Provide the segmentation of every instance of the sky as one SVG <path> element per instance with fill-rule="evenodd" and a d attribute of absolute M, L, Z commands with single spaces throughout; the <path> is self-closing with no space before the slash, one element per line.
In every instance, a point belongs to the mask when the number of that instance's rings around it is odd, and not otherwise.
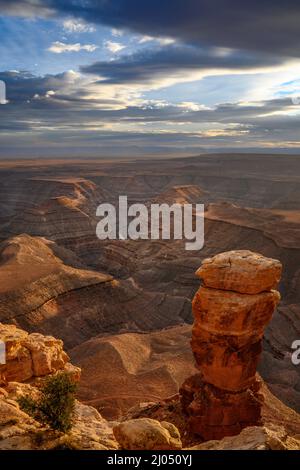
<path fill-rule="evenodd" d="M 293 0 L 160 0 L 0 0 L 0 80 L 6 84 L 6 94 L 0 105 L 0 157 L 99 156 L 192 155 L 202 152 L 262 151 L 300 153 L 299 125 L 300 121 L 300 1 Z"/>

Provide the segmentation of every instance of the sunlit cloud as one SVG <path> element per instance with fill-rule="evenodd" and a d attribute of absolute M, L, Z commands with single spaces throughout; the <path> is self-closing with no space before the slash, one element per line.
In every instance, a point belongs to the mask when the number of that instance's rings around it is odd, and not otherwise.
<path fill-rule="evenodd" d="M 87 44 L 83 45 L 79 43 L 71 44 L 67 44 L 62 42 L 56 41 L 48 48 L 48 52 L 49 51 L 53 53 L 59 54 L 67 52 L 75 52 L 84 51 L 91 52 L 95 51 L 98 47 L 97 45 L 93 44 Z"/>
<path fill-rule="evenodd" d="M 114 54 L 115 54 L 126 48 L 127 47 L 123 44 L 109 40 L 105 42 L 105 46 L 107 50 Z"/>
<path fill-rule="evenodd" d="M 162 46 L 173 44 L 176 42 L 175 39 L 166 37 L 155 37 L 147 35 L 143 35 L 138 41 L 139 44 L 143 44 L 151 42 L 156 42 Z"/>
<path fill-rule="evenodd" d="M 82 20 L 76 19 L 68 19 L 63 22 L 63 27 L 65 32 L 70 33 L 77 33 L 94 32 L 96 29 L 93 25 L 89 24 Z"/>

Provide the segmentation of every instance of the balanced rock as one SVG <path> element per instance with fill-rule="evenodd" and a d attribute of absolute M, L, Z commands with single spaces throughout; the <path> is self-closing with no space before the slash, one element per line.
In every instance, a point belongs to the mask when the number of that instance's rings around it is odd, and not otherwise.
<path fill-rule="evenodd" d="M 248 250 L 238 250 L 225 252 L 204 260 L 200 268 L 196 271 L 196 275 L 202 279 L 205 286 L 217 289 L 231 290 L 242 293 L 255 294 L 276 288 L 280 279 L 282 267 L 281 263 L 277 260 L 265 257 L 257 253 L 254 253 Z"/>
<path fill-rule="evenodd" d="M 221 439 L 225 436 L 238 434 L 245 427 L 260 424 L 262 399 L 260 392 L 260 383 L 256 376 L 256 370 L 262 348 L 262 340 L 265 327 L 268 323 L 280 298 L 279 292 L 271 289 L 278 284 L 282 266 L 279 262 L 248 251 L 230 251 L 204 261 L 197 273 L 204 281 L 204 286 L 200 287 L 193 300 L 194 325 L 193 325 L 191 346 L 200 373 L 188 378 L 180 389 L 182 408 L 187 415 L 191 430 L 206 440 L 213 439 Z"/>
<path fill-rule="evenodd" d="M 122 422 L 113 428 L 113 432 L 115 437 L 122 449 L 135 450 L 172 450 L 181 449 L 182 445 L 178 429 L 172 424 L 164 421 L 160 422 L 156 420 L 147 418 L 142 418 L 138 419 L 133 419 L 123 422 Z"/>

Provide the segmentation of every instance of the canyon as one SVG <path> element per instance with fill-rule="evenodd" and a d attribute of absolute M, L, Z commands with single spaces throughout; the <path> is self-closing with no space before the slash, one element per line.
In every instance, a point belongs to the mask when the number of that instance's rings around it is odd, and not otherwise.
<path fill-rule="evenodd" d="M 300 412 L 300 369 L 291 362 L 291 344 L 300 335 L 300 215 L 300 165 L 298 156 L 241 154 L 223 155 L 212 154 L 186 158 L 102 160 L 97 159 L 0 161 L 0 322 L 14 325 L 31 333 L 50 335 L 62 340 L 73 364 L 83 369 L 78 394 L 80 401 L 97 409 L 105 419 L 118 419 L 142 403 L 154 403 L 177 394 L 182 383 L 196 372 L 189 343 L 193 321 L 191 301 L 200 285 L 195 273 L 204 259 L 225 251 L 236 250 L 250 250 L 280 261 L 283 267 L 279 288 L 281 300 L 264 334 L 259 372 L 275 397 L 295 411 Z M 117 204 L 119 195 L 127 195 L 129 203 L 205 203 L 205 245 L 199 252 L 186 251 L 182 240 L 98 240 L 95 233 L 97 221 L 96 208 L 102 202 Z"/>
<path fill-rule="evenodd" d="M 72 364 L 61 340 L 38 333 L 29 333 L 13 325 L 0 324 L 0 340 L 5 346 L 5 362 L 0 364 L 0 450 L 181 450 L 236 449 L 259 450 L 300 450 L 300 416 L 273 396 L 264 383 L 256 374 L 257 354 L 255 340 L 261 339 L 263 327 L 272 314 L 274 308 L 265 308 L 265 295 L 272 294 L 274 298 L 273 307 L 280 298 L 275 290 L 253 294 L 259 308 L 245 308 L 245 303 L 236 300 L 229 309 L 226 303 L 226 291 L 220 295 L 219 302 L 223 302 L 221 315 L 212 315 L 211 325 L 200 321 L 200 328 L 209 329 L 216 321 L 221 328 L 215 336 L 215 341 L 199 342 L 199 297 L 203 297 L 202 286 L 193 299 L 194 326 L 191 346 L 200 372 L 186 379 L 180 389 L 180 393 L 153 403 L 140 403 L 118 419 L 107 420 L 93 407 L 76 400 L 72 409 L 71 428 L 66 432 L 50 426 L 40 415 L 32 413 L 32 408 L 24 408 L 24 399 L 41 400 L 45 384 L 49 387 L 50 380 L 65 376 L 71 384 L 77 384 L 81 379 L 81 369 Z M 253 290 L 256 286 L 251 261 L 262 266 L 263 277 L 261 287 L 278 282 L 281 269 L 280 263 L 246 251 L 231 251 L 204 261 L 200 277 L 214 283 L 218 277 L 221 284 L 235 284 L 241 290 Z M 246 342 L 250 347 L 247 356 L 243 351 L 245 347 L 241 344 L 236 352 L 232 352 L 231 341 Z M 56 413 L 58 394 L 63 393 L 60 381 L 60 393 L 56 388 L 55 399 L 46 413 Z M 237 276 L 240 264 L 242 277 L 248 270 L 250 282 L 238 283 Z M 213 262 L 217 276 L 204 275 L 205 266 Z M 133 343 L 129 352 L 133 358 L 131 365 L 137 363 L 139 351 Z M 211 348 L 208 356 L 199 353 L 199 349 Z M 107 356 L 106 360 L 117 375 L 118 371 Z M 219 374 L 221 346 L 221 366 L 228 374 Z M 243 293 L 246 304 L 250 294 Z M 209 395 L 203 394 L 203 389 L 208 387 Z M 201 310 L 200 317 L 206 316 L 205 310 Z M 145 376 L 139 379 L 150 382 Z M 178 372 L 178 364 L 172 364 Z M 215 382 L 222 388 L 214 387 Z M 228 268 L 224 276 L 224 266 Z"/>

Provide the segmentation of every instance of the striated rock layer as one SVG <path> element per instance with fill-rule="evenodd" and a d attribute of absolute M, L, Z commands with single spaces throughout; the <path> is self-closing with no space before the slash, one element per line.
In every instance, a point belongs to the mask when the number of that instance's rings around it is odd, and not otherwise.
<path fill-rule="evenodd" d="M 145 290 L 131 277 L 124 279 L 116 279 L 106 273 L 88 269 L 73 252 L 45 238 L 22 234 L 0 243 L 0 321 L 4 323 L 12 323 L 21 328 L 31 332 L 39 332 L 46 335 L 50 334 L 63 340 L 66 348 L 74 348 L 98 334 L 153 330 L 184 322 L 190 315 L 190 300 L 179 291 L 177 294 Z"/>
<path fill-rule="evenodd" d="M 180 390 L 182 407 L 187 414 L 191 430 L 206 440 L 213 439 L 220 439 L 225 436 L 237 434 L 245 427 L 259 424 L 261 418 L 262 396 L 260 392 L 260 383 L 256 377 L 256 370 L 261 352 L 264 328 L 268 323 L 280 298 L 279 292 L 272 290 L 280 280 L 281 266 L 279 262 L 245 250 L 223 253 L 205 261 L 196 273 L 204 282 L 196 294 L 193 301 L 194 322 L 191 345 L 200 373 L 189 378 L 185 381 Z"/>

